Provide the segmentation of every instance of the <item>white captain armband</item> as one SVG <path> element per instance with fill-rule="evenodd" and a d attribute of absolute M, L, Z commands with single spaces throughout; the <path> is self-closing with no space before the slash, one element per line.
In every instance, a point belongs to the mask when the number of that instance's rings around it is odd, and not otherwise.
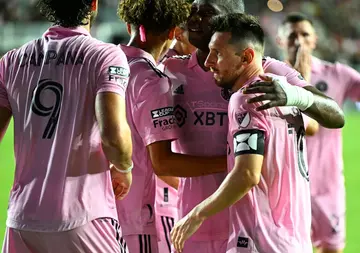
<path fill-rule="evenodd" d="M 265 137 L 264 132 L 260 130 L 256 129 L 250 129 L 246 130 L 242 130 L 234 134 L 234 138 L 233 142 L 234 146 L 234 155 L 235 157 L 240 155 L 247 154 L 255 154 L 264 155 Z"/>

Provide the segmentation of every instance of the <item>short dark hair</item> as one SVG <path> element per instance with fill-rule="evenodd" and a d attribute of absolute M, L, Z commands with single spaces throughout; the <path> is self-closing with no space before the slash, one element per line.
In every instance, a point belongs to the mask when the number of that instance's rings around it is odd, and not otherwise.
<path fill-rule="evenodd" d="M 91 14 L 92 10 L 92 0 L 38 0 L 37 4 L 40 10 L 40 12 L 48 21 L 60 26 L 67 27 L 76 27 L 88 24 L 83 21 Z"/>
<path fill-rule="evenodd" d="M 119 16 L 123 21 L 132 25 L 138 26 L 143 25 L 145 29 L 151 31 L 155 33 L 160 33 L 164 32 L 181 24 L 185 22 L 190 12 L 190 8 L 188 3 L 184 0 L 121 0 L 119 4 L 118 13 Z"/>
<path fill-rule="evenodd" d="M 215 4 L 221 8 L 226 13 L 243 13 L 245 12 L 245 8 L 244 1 L 242 0 L 196 0 L 193 2 L 203 2 L 211 4 Z"/>
<path fill-rule="evenodd" d="M 308 21 L 311 25 L 313 25 L 313 21 L 308 17 L 304 14 L 297 12 L 293 12 L 289 14 L 285 17 L 285 18 L 282 23 L 282 25 L 284 25 L 288 23 L 292 24 L 304 21 Z"/>
<path fill-rule="evenodd" d="M 254 49 L 262 53 L 264 52 L 265 37 L 263 29 L 261 27 L 259 22 L 256 17 L 247 14 L 241 13 L 230 13 L 232 14 L 220 15 L 213 17 L 210 21 L 211 28 L 213 32 L 230 32 L 232 36 L 231 39 L 231 43 L 236 44 L 236 43 L 249 42 L 253 43 Z"/>

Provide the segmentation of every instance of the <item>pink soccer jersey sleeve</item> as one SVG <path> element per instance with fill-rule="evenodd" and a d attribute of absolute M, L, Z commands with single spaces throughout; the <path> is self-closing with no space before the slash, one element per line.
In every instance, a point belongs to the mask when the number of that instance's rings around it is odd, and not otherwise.
<path fill-rule="evenodd" d="M 292 85 L 302 87 L 309 86 L 309 85 L 305 79 L 304 79 L 300 73 L 293 68 L 287 64 L 283 62 L 267 57 L 266 59 L 265 57 L 263 64 L 263 68 L 265 73 L 271 73 L 280 76 L 282 76 L 286 77 L 288 83 Z"/>
<path fill-rule="evenodd" d="M 263 113 L 256 111 L 256 104 L 249 104 L 245 101 L 254 95 L 244 95 L 240 92 L 234 93 L 230 100 L 231 105 L 231 111 L 229 117 L 229 133 L 233 137 L 234 153 L 235 157 L 239 155 L 246 154 L 257 154 L 264 155 L 264 150 L 265 142 L 269 127 L 265 117 Z"/>
<path fill-rule="evenodd" d="M 171 92 L 171 88 L 168 77 L 163 76 L 146 80 L 137 96 L 138 98 L 133 106 L 133 118 L 138 132 L 143 140 L 145 146 L 158 141 L 177 139 L 177 129 L 176 120 L 173 114 L 173 100 Z"/>
<path fill-rule="evenodd" d="M 4 74 L 5 72 L 5 55 L 0 61 L 0 105 L 1 107 L 5 107 L 11 110 L 10 101 L 9 103 L 7 92 L 5 86 Z"/>
<path fill-rule="evenodd" d="M 353 69 L 345 65 L 339 64 L 339 75 L 340 75 L 348 79 L 346 84 L 347 88 L 346 93 L 346 98 L 350 98 L 354 101 L 360 101 L 360 73 Z"/>
<path fill-rule="evenodd" d="M 104 92 L 113 92 L 118 94 L 125 98 L 125 93 L 126 89 L 129 79 L 130 75 L 130 71 L 126 56 L 120 47 L 112 46 L 108 49 L 103 57 L 101 67 L 97 71 L 98 80 L 97 85 L 97 93 Z"/>

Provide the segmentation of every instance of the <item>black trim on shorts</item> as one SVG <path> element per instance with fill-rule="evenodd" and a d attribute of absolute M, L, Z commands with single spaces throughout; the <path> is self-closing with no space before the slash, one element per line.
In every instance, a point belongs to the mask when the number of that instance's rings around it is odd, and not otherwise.
<path fill-rule="evenodd" d="M 151 246 L 151 239 L 150 235 L 138 235 L 139 239 L 139 243 L 140 253 L 152 253 Z"/>
<path fill-rule="evenodd" d="M 165 216 L 161 216 L 161 220 L 165 236 L 166 241 L 169 251 L 169 253 L 171 252 L 171 248 L 170 233 L 174 225 L 174 218 Z"/>
<path fill-rule="evenodd" d="M 120 250 L 121 253 L 125 253 L 128 252 L 127 249 L 125 240 L 120 236 L 120 226 L 117 220 L 113 219 L 111 219 L 111 223 L 115 230 L 115 234 L 117 243 L 119 244 Z"/>

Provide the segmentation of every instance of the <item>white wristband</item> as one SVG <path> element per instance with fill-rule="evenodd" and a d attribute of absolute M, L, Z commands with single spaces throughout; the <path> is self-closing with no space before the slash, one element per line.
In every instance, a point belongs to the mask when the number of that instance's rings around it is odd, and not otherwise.
<path fill-rule="evenodd" d="M 287 100 L 286 106 L 294 106 L 298 107 L 301 111 L 304 111 L 310 107 L 314 102 L 314 96 L 312 92 L 306 90 L 306 89 L 296 86 L 294 86 L 288 83 L 285 78 L 280 78 L 282 79 L 276 79 L 286 94 Z"/>
<path fill-rule="evenodd" d="M 112 167 L 118 172 L 123 173 L 125 174 L 128 173 L 132 171 L 134 165 L 132 161 L 132 164 L 131 165 L 128 169 L 124 170 L 121 170 L 115 167 L 116 166 Z"/>

